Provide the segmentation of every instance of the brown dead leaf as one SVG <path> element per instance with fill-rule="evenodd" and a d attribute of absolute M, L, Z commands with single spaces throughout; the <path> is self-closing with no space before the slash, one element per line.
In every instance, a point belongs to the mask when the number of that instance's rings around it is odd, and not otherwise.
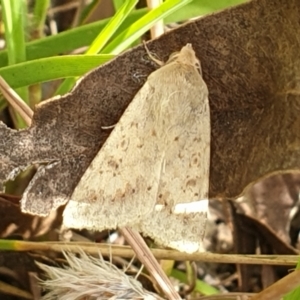
<path fill-rule="evenodd" d="M 249 214 L 243 214 L 237 213 L 236 206 L 241 207 L 235 203 L 235 205 L 229 201 L 231 209 L 234 232 L 234 243 L 235 253 L 244 254 L 255 254 L 258 250 L 260 254 L 276 254 L 285 255 L 283 254 L 296 255 L 300 253 L 282 238 L 287 236 L 278 234 L 283 228 L 278 229 L 285 220 L 283 214 L 277 214 L 279 226 L 271 227 L 272 223 L 265 222 L 256 217 L 260 214 L 258 211 L 256 216 Z M 278 280 L 278 267 L 264 265 L 255 267 L 241 264 L 243 265 L 237 265 L 239 287 L 241 291 L 245 291 L 254 290 L 250 283 L 253 283 L 253 279 L 259 276 L 260 281 L 264 288 Z M 262 210 L 262 213 L 270 213 L 271 217 L 270 219 L 272 222 L 272 216 L 274 212 L 271 207 L 270 211 Z M 266 199 L 266 204 L 271 204 L 273 200 L 276 204 L 276 199 Z M 274 178 L 268 178 L 269 184 L 271 179 L 274 183 Z M 264 219 L 268 221 L 269 217 Z M 262 201 L 261 205 L 265 205 Z M 283 202 L 282 208 L 285 204 Z"/>
<path fill-rule="evenodd" d="M 260 252 L 263 254 L 287 254 L 291 255 L 300 253 L 294 248 L 287 243 L 279 237 L 273 229 L 273 228 L 269 226 L 250 216 L 245 215 L 237 213 L 234 213 L 234 227 L 235 253 L 244 254 L 254 254 L 256 250 L 258 245 L 257 240 L 261 247 Z"/>
<path fill-rule="evenodd" d="M 192 44 L 202 62 L 204 77 L 210 93 L 212 132 L 210 180 L 210 197 L 226 197 L 231 198 L 240 195 L 246 186 L 264 176 L 281 171 L 299 170 L 300 164 L 299 154 L 300 120 L 299 116 L 300 104 L 298 82 L 300 66 L 299 37 L 300 33 L 299 18 L 300 3 L 296 0 L 255 0 L 242 5 L 192 22 L 173 30 L 149 44 L 150 49 L 164 61 L 170 53 L 178 50 L 187 43 Z M 71 94 L 44 102 L 36 108 L 32 125 L 29 129 L 17 132 L 0 123 L 0 183 L 12 177 L 21 169 L 38 162 L 41 166 L 23 196 L 23 208 L 33 213 L 42 212 L 46 214 L 51 210 L 66 202 L 80 178 L 110 132 L 101 128 L 115 124 L 142 83 L 135 80 L 135 74 L 147 75 L 153 70 L 151 64 L 145 61 L 145 49 L 141 46 L 120 56 L 113 61 L 88 74 Z"/>
<path fill-rule="evenodd" d="M 300 174 L 284 174 L 282 175 L 277 175 L 269 177 L 258 182 L 248 189 L 245 190 L 245 194 L 241 200 L 237 204 L 241 211 L 250 217 L 256 219 L 256 221 L 272 228 L 277 236 L 284 242 L 288 244 L 291 244 L 290 233 L 290 226 L 292 218 L 292 210 L 298 208 L 300 185 Z"/>

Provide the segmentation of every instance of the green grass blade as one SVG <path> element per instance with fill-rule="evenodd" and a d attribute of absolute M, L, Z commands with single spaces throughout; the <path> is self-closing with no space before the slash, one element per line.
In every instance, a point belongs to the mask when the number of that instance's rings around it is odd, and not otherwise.
<path fill-rule="evenodd" d="M 110 20 L 102 31 L 98 35 L 84 55 L 89 54 L 95 54 L 102 50 L 108 41 L 117 30 L 126 18 L 134 8 L 138 1 L 139 0 L 127 0 Z M 71 90 L 71 88 L 75 85 L 77 78 L 68 78 L 62 82 L 55 93 L 55 95 L 61 95 L 66 93 Z"/>
<path fill-rule="evenodd" d="M 158 21 L 164 18 L 180 8 L 181 8 L 192 0 L 166 0 L 163 4 L 156 8 L 152 10 L 138 20 L 115 38 L 108 46 L 103 49 L 102 53 L 118 54 L 126 49 L 138 38 L 148 30 Z"/>
<path fill-rule="evenodd" d="M 240 4 L 248 1 L 250 0 L 220 0 L 216 1 L 208 0 L 194 0 L 187 5 L 186 5 L 184 9 L 175 11 L 175 12 L 168 16 L 164 21 L 166 24 L 179 21 L 186 20 L 197 17 L 202 16 L 218 11 L 222 10 L 226 8 Z"/>
<path fill-rule="evenodd" d="M 92 69 L 106 62 L 115 56 L 109 55 L 65 55 L 67 56 L 62 56 L 39 59 L 26 62 L 6 67 L 0 69 L 0 75 L 9 83 L 12 88 L 17 88 L 53 80 L 69 77 L 81 76 Z M 22 77 L 18 75 L 22 73 Z"/>
<path fill-rule="evenodd" d="M 26 31 L 25 20 L 24 16 L 26 15 L 26 2 L 22 0 L 14 1 L 5 0 L 1 0 L 2 8 L 2 16 L 4 21 L 5 31 L 5 38 L 7 47 L 8 63 L 11 65 L 22 62 L 26 60 L 25 41 L 25 36 Z M 26 127 L 26 124 L 22 118 L 16 113 L 12 112 L 12 117 L 16 128 L 22 128 Z M 26 87 L 16 90 L 20 97 L 27 103 L 29 98 L 28 88 Z"/>
<path fill-rule="evenodd" d="M 100 21 L 85 25 L 59 33 L 59 34 L 51 36 L 41 39 L 30 42 L 26 44 L 26 54 L 27 60 L 30 60 L 47 57 L 69 52 L 81 47 L 89 46 L 99 33 L 105 27 L 109 20 L 110 19 L 105 19 Z M 135 11 L 127 17 L 115 34 L 119 34 L 124 30 L 131 24 L 147 13 L 147 9 L 141 9 Z M 0 67 L 6 66 L 8 63 L 7 54 L 7 50 L 2 50 L 0 53 Z"/>
<path fill-rule="evenodd" d="M 126 0 L 113 0 L 113 5 L 116 11 L 123 5 Z"/>
<path fill-rule="evenodd" d="M 196 281 L 196 285 L 194 291 L 200 293 L 204 295 L 210 295 L 219 294 L 220 292 L 215 288 L 201 280 L 197 279 Z M 178 270 L 174 269 L 173 269 L 171 273 L 171 276 L 181 281 L 181 282 L 188 283 L 186 274 Z"/>
<path fill-rule="evenodd" d="M 83 9 L 79 20 L 79 24 L 83 24 L 88 20 L 89 16 L 91 16 L 97 7 L 99 3 L 102 0 L 92 0 L 88 2 L 87 3 Z"/>
<path fill-rule="evenodd" d="M 117 30 L 134 8 L 138 1 L 139 0 L 128 0 L 122 5 L 116 13 L 110 20 L 103 30 L 100 33 L 93 42 L 92 44 L 87 51 L 86 54 L 95 54 L 101 51 L 102 49 Z"/>
<path fill-rule="evenodd" d="M 5 31 L 6 43 L 8 51 L 9 64 L 13 64 L 25 61 L 26 59 L 24 30 L 25 28 L 24 23 L 25 25 L 24 15 L 26 11 L 26 6 L 22 0 L 17 1 L 1 0 L 3 12 L 2 16 L 4 20 L 5 27 Z"/>
<path fill-rule="evenodd" d="M 44 27 L 47 14 L 47 11 L 50 5 L 50 0 L 38 0 L 40 1 L 35 1 L 33 15 L 34 13 L 34 18 L 33 16 L 34 22 L 34 28 L 37 34 L 35 35 L 38 37 L 44 36 L 43 35 Z"/>

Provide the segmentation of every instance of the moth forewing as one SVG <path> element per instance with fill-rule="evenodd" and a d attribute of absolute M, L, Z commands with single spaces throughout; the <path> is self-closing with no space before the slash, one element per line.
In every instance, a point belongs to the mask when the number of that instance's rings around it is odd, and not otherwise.
<path fill-rule="evenodd" d="M 199 251 L 205 228 L 206 214 L 198 211 L 184 210 L 180 213 L 175 213 L 177 206 L 196 202 L 207 197 L 208 191 L 210 153 L 210 117 L 207 88 L 199 72 L 200 64 L 190 44 L 187 44 L 180 52 L 171 57 L 167 64 L 151 74 L 144 85 L 136 95 L 122 116 L 109 137 L 84 174 L 74 192 L 64 212 L 64 224 L 69 227 L 99 230 L 127 226 L 135 227 L 159 243 L 187 252 Z M 155 210 L 158 205 L 161 209 Z"/>
<path fill-rule="evenodd" d="M 156 203 L 160 206 L 160 210 L 154 212 L 136 226 L 137 229 L 150 236 L 159 243 L 186 252 L 192 252 L 203 250 L 202 239 L 205 232 L 206 215 L 208 200 L 200 201 L 199 200 L 208 198 L 209 178 L 210 146 L 210 116 L 207 87 L 199 73 L 196 61 L 191 57 L 190 65 L 186 59 L 184 64 L 176 61 L 168 67 L 173 70 L 174 84 L 172 88 L 166 87 L 164 91 L 165 95 L 164 99 L 168 99 L 168 111 L 163 115 L 170 117 L 170 122 L 165 125 L 164 149 L 165 153 L 164 171 L 161 175 L 158 194 Z M 190 204 L 188 209 L 175 214 L 176 206 Z"/>

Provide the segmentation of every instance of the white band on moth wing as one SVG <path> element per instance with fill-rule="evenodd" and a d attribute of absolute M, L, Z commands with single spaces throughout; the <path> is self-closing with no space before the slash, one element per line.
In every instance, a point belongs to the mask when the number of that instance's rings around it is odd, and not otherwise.
<path fill-rule="evenodd" d="M 194 213 L 204 212 L 207 213 L 208 211 L 208 199 L 203 199 L 201 200 L 188 203 L 180 203 L 176 204 L 172 212 L 175 214 L 179 214 Z M 155 206 L 155 210 L 158 211 L 162 211 L 165 207 L 165 205 L 158 204 Z"/>
<path fill-rule="evenodd" d="M 180 251 L 192 254 L 192 253 L 199 252 L 205 252 L 205 249 L 203 244 L 201 240 L 200 240 L 197 242 L 182 241 L 178 240 L 179 241 L 171 241 L 170 243 L 170 247 L 172 248 L 179 249 L 179 251 Z"/>

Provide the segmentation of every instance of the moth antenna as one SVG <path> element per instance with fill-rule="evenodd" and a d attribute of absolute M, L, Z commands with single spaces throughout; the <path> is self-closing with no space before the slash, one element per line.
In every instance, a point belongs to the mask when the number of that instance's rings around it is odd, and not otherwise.
<path fill-rule="evenodd" d="M 152 60 L 157 64 L 160 66 L 163 66 L 164 64 L 165 63 L 155 58 L 151 53 L 147 46 L 145 41 L 143 41 L 144 46 L 147 53 L 151 60 Z"/>

